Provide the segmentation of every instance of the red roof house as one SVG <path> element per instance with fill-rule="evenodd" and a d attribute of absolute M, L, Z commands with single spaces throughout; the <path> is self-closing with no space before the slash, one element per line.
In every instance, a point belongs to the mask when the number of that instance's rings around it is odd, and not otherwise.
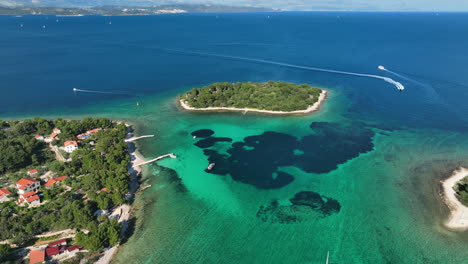
<path fill-rule="evenodd" d="M 61 132 L 61 130 L 57 128 L 54 128 L 53 131 L 53 133 L 58 134 L 62 133 Z"/>
<path fill-rule="evenodd" d="M 59 182 L 64 180 L 69 176 L 61 176 L 54 178 L 55 181 Z"/>
<path fill-rule="evenodd" d="M 67 239 L 60 239 L 62 240 L 55 241 L 48 244 L 48 247 L 60 246 L 67 245 Z"/>
<path fill-rule="evenodd" d="M 38 170 L 37 169 L 34 169 L 30 170 L 26 173 L 29 175 L 33 175 L 38 173 Z"/>
<path fill-rule="evenodd" d="M 8 201 L 9 200 L 8 195 L 12 194 L 11 193 L 8 189 L 4 188 L 0 189 L 0 202 Z"/>
<path fill-rule="evenodd" d="M 44 185 L 46 188 L 50 188 L 51 187 L 57 182 L 54 178 L 50 178 Z"/>
<path fill-rule="evenodd" d="M 21 179 L 17 182 L 16 183 L 17 187 L 22 186 L 28 186 L 33 184 L 39 181 L 37 181 L 37 180 L 29 178 L 23 178 Z M 32 171 L 36 171 L 35 174 L 36 172 L 37 174 L 37 169 L 33 170 L 32 170 L 28 172 L 28 173 Z"/>
<path fill-rule="evenodd" d="M 45 251 L 45 253 L 47 257 L 51 257 L 62 253 L 66 250 L 66 246 L 55 246 L 53 247 L 47 247 Z"/>
<path fill-rule="evenodd" d="M 29 263 L 32 264 L 40 263 L 45 262 L 45 250 L 43 249 L 40 249 L 36 250 L 32 250 L 30 253 L 30 259 Z"/>

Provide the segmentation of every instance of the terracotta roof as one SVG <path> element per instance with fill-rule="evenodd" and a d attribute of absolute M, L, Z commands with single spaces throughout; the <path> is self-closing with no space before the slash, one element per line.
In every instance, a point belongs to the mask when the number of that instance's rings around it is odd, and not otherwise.
<path fill-rule="evenodd" d="M 21 179 L 17 182 L 15 183 L 18 185 L 26 185 L 26 186 L 39 181 L 37 181 L 37 180 L 29 178 L 23 178 Z M 37 172 L 36 168 L 35 171 Z M 33 169 L 32 171 L 34 171 Z"/>
<path fill-rule="evenodd" d="M 44 136 L 43 135 L 36 135 L 35 138 L 39 138 Z"/>
<path fill-rule="evenodd" d="M 58 134 L 57 133 L 53 133 L 49 136 L 52 138 L 55 138 Z"/>
<path fill-rule="evenodd" d="M 28 173 L 31 174 L 36 173 L 39 171 L 36 169 L 31 169 L 33 170 L 29 170 Z"/>
<path fill-rule="evenodd" d="M 58 182 L 61 181 L 65 180 L 68 176 L 60 176 L 53 179 Z"/>
<path fill-rule="evenodd" d="M 24 197 L 22 198 L 27 198 L 36 194 L 36 192 L 32 191 L 26 193 L 20 196 Z"/>
<path fill-rule="evenodd" d="M 0 189 L 0 194 L 7 195 L 12 193 L 8 190 L 9 189 L 4 188 Z"/>
<path fill-rule="evenodd" d="M 64 243 L 66 244 L 67 243 L 67 239 L 60 239 L 62 240 L 55 241 L 48 244 L 48 247 L 51 247 Z"/>
<path fill-rule="evenodd" d="M 100 131 L 100 129 L 93 129 L 86 132 L 89 134 L 91 134 L 96 133 Z"/>
<path fill-rule="evenodd" d="M 27 202 L 30 203 L 36 200 L 40 200 L 40 197 L 37 195 L 33 195 L 35 196 L 32 196 L 26 199 Z"/>
<path fill-rule="evenodd" d="M 64 143 L 65 148 L 66 147 L 70 145 L 75 145 L 76 146 L 79 144 L 75 141 L 70 140 L 65 142 Z"/>
<path fill-rule="evenodd" d="M 56 179 L 50 178 L 46 183 L 44 186 L 46 187 L 50 187 L 58 181 L 54 180 Z"/>
<path fill-rule="evenodd" d="M 62 131 L 60 129 L 56 128 L 54 128 L 53 131 L 55 133 L 59 133 Z"/>
<path fill-rule="evenodd" d="M 31 264 L 40 263 L 45 261 L 45 250 L 43 249 L 40 249 L 36 250 L 32 250 L 30 253 L 30 259 L 29 263 Z"/>
<path fill-rule="evenodd" d="M 111 191 L 106 187 L 105 187 L 100 190 L 103 191 L 110 193 Z"/>

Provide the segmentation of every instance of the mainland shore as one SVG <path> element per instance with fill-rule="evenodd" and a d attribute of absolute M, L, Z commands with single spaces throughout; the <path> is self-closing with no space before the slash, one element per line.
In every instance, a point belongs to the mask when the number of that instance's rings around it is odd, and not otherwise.
<path fill-rule="evenodd" d="M 468 208 L 464 205 L 458 200 L 457 195 L 454 189 L 455 186 L 459 181 L 468 176 L 468 169 L 461 167 L 453 172 L 451 176 L 442 182 L 443 192 L 443 198 L 446 204 L 450 210 L 450 215 L 447 221 L 443 224 L 447 227 L 451 229 L 464 231 L 468 229 Z"/>
<path fill-rule="evenodd" d="M 280 111 L 264 110 L 248 108 L 240 108 L 218 107 L 197 108 L 187 105 L 183 100 L 179 100 L 180 105 L 184 110 L 193 111 L 235 111 L 247 113 L 248 112 L 254 112 L 271 114 L 278 115 L 301 114 L 307 114 L 318 110 L 320 106 L 325 100 L 327 96 L 328 91 L 322 89 L 322 91 L 317 101 L 311 106 L 304 110 L 290 111 Z"/>
<path fill-rule="evenodd" d="M 139 153 L 134 143 L 130 141 L 126 141 L 127 143 L 128 154 L 131 158 L 131 162 L 128 169 L 130 174 L 129 190 L 130 194 L 133 199 L 140 186 L 139 181 L 139 177 L 141 176 L 142 170 L 141 166 L 137 165 L 145 161 L 144 157 Z M 114 209 L 110 216 L 118 215 L 118 220 L 122 225 L 121 234 L 121 238 L 124 236 L 127 230 L 131 215 L 132 206 L 128 204 L 123 204 Z M 98 261 L 94 262 L 97 264 L 109 264 L 114 256 L 117 252 L 119 248 L 120 244 L 119 244 L 105 251 Z M 125 123 L 127 128 L 127 132 L 126 139 L 132 138 L 132 125 Z"/>

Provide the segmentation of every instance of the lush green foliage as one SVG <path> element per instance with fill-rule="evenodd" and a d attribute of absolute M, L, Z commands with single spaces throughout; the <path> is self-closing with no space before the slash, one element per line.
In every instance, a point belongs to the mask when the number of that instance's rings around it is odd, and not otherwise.
<path fill-rule="evenodd" d="M 47 168 L 58 175 L 65 175 L 69 176 L 66 180 L 55 184 L 54 188 L 48 189 L 40 188 L 43 195 L 42 201 L 48 201 L 37 208 L 27 208 L 19 207 L 12 201 L 0 204 L 0 240 L 11 239 L 13 243 L 22 245 L 31 241 L 34 235 L 49 231 L 71 228 L 83 229 L 91 231 L 88 235 L 81 234 L 80 240 L 87 249 L 98 250 L 118 243 L 120 226 L 116 221 L 98 219 L 93 213 L 99 209 L 107 209 L 125 202 L 124 196 L 128 191 L 128 184 L 130 177 L 127 169 L 130 159 L 127 153 L 127 146 L 124 140 L 126 133 L 126 124 L 116 124 L 107 119 L 84 118 L 80 121 L 76 120 L 68 121 L 60 119 L 54 121 L 37 118 L 32 120 L 0 122 L 0 172 L 8 171 L 6 182 L 25 174 L 10 171 L 18 170 L 32 164 L 38 164 Z M 42 142 L 34 139 L 33 134 L 49 134 L 55 126 L 63 131 L 59 136 L 61 141 L 76 139 L 76 135 L 95 128 L 104 128 L 81 143 L 79 149 L 71 153 L 72 162 L 61 162 L 53 160 L 53 155 L 49 158 L 41 157 L 37 152 L 49 148 Z M 15 153 L 13 158 L 2 152 L 11 145 L 24 150 L 20 156 L 17 150 L 8 150 Z M 14 166 L 6 167 L 14 159 L 20 160 Z M 31 161 L 31 155 L 38 155 L 37 162 Z M 108 191 L 101 191 L 105 187 Z"/>
<path fill-rule="evenodd" d="M 455 186 L 455 190 L 458 195 L 460 200 L 464 205 L 468 206 L 468 176 L 462 180 Z"/>
<path fill-rule="evenodd" d="M 110 246 L 114 246 L 118 244 L 119 240 L 119 231 L 121 228 L 120 224 L 115 220 L 110 220 L 106 218 L 103 222 L 98 225 L 94 223 L 89 225 L 89 234 L 84 234 L 83 232 L 79 232 L 75 237 L 76 243 L 82 245 L 86 248 L 91 251 L 97 251 L 101 250 L 106 247 Z"/>
<path fill-rule="evenodd" d="M 181 95 L 180 98 L 188 103 L 188 105 L 196 108 L 217 107 L 244 108 L 250 108 L 263 110 L 284 111 L 304 110 L 315 103 L 318 99 L 322 89 L 312 87 L 306 84 L 297 85 L 292 83 L 270 81 L 265 83 L 255 83 L 251 82 L 245 83 L 227 83 L 229 82 L 216 83 L 200 88 L 195 88 Z"/>

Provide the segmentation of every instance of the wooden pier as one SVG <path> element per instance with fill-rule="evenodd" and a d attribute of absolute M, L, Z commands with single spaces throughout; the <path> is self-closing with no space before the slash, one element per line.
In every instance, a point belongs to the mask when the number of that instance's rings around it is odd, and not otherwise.
<path fill-rule="evenodd" d="M 154 135 L 145 135 L 137 137 L 133 137 L 126 139 L 125 138 L 125 142 L 131 142 L 135 141 L 139 139 L 146 138 L 154 137 Z"/>
<path fill-rule="evenodd" d="M 141 166 L 147 164 L 160 160 L 167 157 L 173 158 L 177 158 L 177 156 L 175 154 L 171 153 L 170 154 L 166 154 L 150 160 L 137 164 L 137 166 Z"/>

